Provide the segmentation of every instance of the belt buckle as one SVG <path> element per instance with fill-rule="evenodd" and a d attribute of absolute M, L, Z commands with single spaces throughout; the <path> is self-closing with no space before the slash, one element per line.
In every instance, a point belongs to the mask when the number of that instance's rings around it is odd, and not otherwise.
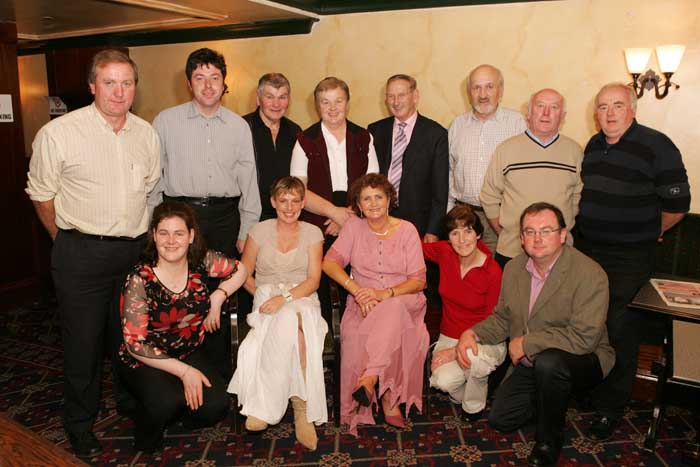
<path fill-rule="evenodd" d="M 211 204 L 210 199 L 210 197 L 203 197 L 201 200 L 201 206 L 206 207 L 210 205 Z"/>

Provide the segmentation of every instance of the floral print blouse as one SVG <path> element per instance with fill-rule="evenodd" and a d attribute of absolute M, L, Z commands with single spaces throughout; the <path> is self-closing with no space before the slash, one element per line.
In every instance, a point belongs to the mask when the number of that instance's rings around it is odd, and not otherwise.
<path fill-rule="evenodd" d="M 127 278 L 121 296 L 120 306 L 122 327 L 124 339 L 119 350 L 120 359 L 127 366 L 134 368 L 144 365 L 130 354 L 157 359 L 176 358 L 184 361 L 204 340 L 204 330 L 202 323 L 210 308 L 209 291 L 207 284 L 207 278 L 229 279 L 237 270 L 238 262 L 210 249 L 201 265 L 188 271 L 188 279 L 184 290 L 177 292 L 171 291 L 161 283 L 150 265 L 139 263 Z"/>

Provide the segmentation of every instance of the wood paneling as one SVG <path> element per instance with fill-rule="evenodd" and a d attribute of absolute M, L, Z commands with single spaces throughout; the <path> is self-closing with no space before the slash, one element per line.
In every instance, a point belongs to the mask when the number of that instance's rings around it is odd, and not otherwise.
<path fill-rule="evenodd" d="M 43 466 L 62 467 L 87 467 L 87 464 L 26 428 L 4 416 L 0 414 L 0 466 L 7 467 L 39 467 Z"/>
<path fill-rule="evenodd" d="M 34 214 L 30 201 L 24 192 L 28 162 L 25 156 L 19 92 L 19 83 L 16 48 L 17 34 L 14 23 L 0 23 L 0 94 L 11 94 L 15 122 L 0 122 L 0 184 L 2 191 L 0 197 L 0 215 L 3 221 L 0 237 L 0 298 L 2 302 L 2 293 L 35 282 L 37 276 L 34 246 Z"/>
<path fill-rule="evenodd" d="M 87 79 L 89 68 L 94 55 L 107 47 L 99 46 L 97 47 L 89 47 L 51 50 L 46 53 L 46 58 L 48 89 L 51 96 L 61 97 L 70 111 L 83 107 L 92 103 L 93 97 L 89 90 Z M 128 55 L 128 48 L 113 47 L 119 50 Z"/>

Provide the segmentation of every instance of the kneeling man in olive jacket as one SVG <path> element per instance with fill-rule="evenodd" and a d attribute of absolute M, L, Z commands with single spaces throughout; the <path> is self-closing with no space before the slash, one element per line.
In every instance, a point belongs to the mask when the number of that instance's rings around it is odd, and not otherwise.
<path fill-rule="evenodd" d="M 602 380 L 614 366 L 615 354 L 608 341 L 606 318 L 608 303 L 608 283 L 606 274 L 598 264 L 572 247 L 565 245 L 567 231 L 561 209 L 547 203 L 535 203 L 524 210 L 520 219 L 521 239 L 525 253 L 511 260 L 505 267 L 499 301 L 491 316 L 462 333 L 457 350 L 457 359 L 461 366 L 469 368 L 471 364 L 467 351 L 477 354 L 477 343 L 496 344 L 510 338 L 509 353 L 512 364 L 504 380 L 496 392 L 489 416 L 491 426 L 502 431 L 512 431 L 534 418 L 536 422 L 536 443 L 528 459 L 529 466 L 556 466 L 563 441 L 566 410 L 571 393 L 590 389 Z"/>

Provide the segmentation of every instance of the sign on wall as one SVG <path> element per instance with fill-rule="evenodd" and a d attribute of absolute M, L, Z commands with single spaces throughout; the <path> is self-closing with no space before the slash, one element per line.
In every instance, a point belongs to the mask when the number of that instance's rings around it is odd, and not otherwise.
<path fill-rule="evenodd" d="M 48 96 L 47 98 L 49 105 L 49 115 L 52 116 L 62 115 L 67 113 L 67 107 L 60 97 Z"/>
<path fill-rule="evenodd" d="M 12 101 L 12 96 L 9 94 L 0 94 L 0 122 L 14 122 L 13 114 Z"/>

